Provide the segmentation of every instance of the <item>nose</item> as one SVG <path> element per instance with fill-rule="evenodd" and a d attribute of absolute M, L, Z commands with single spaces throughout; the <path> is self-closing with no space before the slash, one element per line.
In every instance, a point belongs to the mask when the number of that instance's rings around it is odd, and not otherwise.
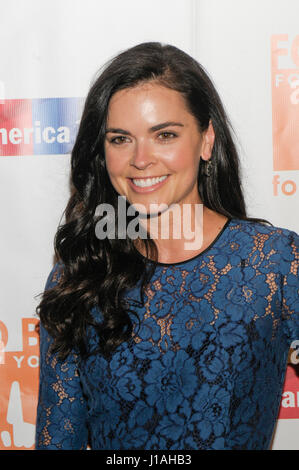
<path fill-rule="evenodd" d="M 134 148 L 133 154 L 131 158 L 130 165 L 134 166 L 136 168 L 140 169 L 144 169 L 146 168 L 154 162 L 155 158 L 152 151 L 151 147 L 148 143 L 138 141 L 140 142 L 136 142 L 136 144 Z"/>

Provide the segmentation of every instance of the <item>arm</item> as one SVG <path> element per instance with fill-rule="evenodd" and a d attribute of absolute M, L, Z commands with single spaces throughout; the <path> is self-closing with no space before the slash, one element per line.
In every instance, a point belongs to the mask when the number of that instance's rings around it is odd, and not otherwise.
<path fill-rule="evenodd" d="M 76 354 L 70 354 L 65 361 L 60 361 L 55 354 L 50 354 L 49 349 L 52 339 L 41 323 L 40 326 L 40 376 L 36 428 L 36 450 L 56 450 L 54 449 L 72 450 L 87 449 L 88 431 L 86 423 L 87 411 L 86 403 L 82 393 L 81 385 L 76 363 Z M 58 280 L 59 276 L 58 265 L 56 264 L 50 274 L 46 284 L 45 290 L 51 288 Z"/>
<path fill-rule="evenodd" d="M 287 245 L 287 249 L 285 250 L 283 255 L 282 280 L 282 306 L 284 330 L 291 347 L 291 342 L 299 340 L 299 236 L 294 232 L 289 232 Z"/>

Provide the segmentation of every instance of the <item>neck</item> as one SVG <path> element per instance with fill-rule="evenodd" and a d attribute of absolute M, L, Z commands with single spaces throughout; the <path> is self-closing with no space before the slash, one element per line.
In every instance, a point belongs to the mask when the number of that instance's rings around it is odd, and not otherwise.
<path fill-rule="evenodd" d="M 200 251 L 203 243 L 203 222 L 205 209 L 203 204 L 195 203 L 190 204 L 174 204 L 161 213 L 152 216 L 148 218 L 140 218 L 140 223 L 146 231 L 155 242 L 157 246 L 159 256 L 158 261 L 166 262 L 178 257 L 184 259 L 190 257 L 195 252 Z M 135 247 L 144 254 L 141 248 L 141 244 L 137 242 Z"/>

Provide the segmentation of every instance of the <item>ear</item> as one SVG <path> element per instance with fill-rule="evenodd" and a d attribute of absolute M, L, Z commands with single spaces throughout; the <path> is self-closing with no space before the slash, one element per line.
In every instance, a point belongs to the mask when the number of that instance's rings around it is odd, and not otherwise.
<path fill-rule="evenodd" d="M 213 147 L 215 139 L 215 134 L 212 122 L 210 119 L 208 129 L 204 132 L 202 136 L 201 151 L 201 155 L 202 159 L 207 161 L 211 158 L 212 152 Z"/>

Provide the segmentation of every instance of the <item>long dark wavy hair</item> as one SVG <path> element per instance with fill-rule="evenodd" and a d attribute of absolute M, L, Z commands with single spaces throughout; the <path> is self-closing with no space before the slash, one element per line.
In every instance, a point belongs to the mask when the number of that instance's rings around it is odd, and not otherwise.
<path fill-rule="evenodd" d="M 74 349 L 83 357 L 89 355 L 86 338 L 88 328 L 93 324 L 98 336 L 98 351 L 108 357 L 118 345 L 132 336 L 133 326 L 129 313 L 134 311 L 134 307 L 124 297 L 125 291 L 135 286 L 140 280 L 141 305 L 143 301 L 143 292 L 154 271 L 157 258 L 157 249 L 153 239 L 142 239 L 148 258 L 139 256 L 131 238 L 99 240 L 95 232 L 95 212 L 98 205 L 104 203 L 113 204 L 117 218 L 118 195 L 111 183 L 105 165 L 104 143 L 109 100 L 117 91 L 151 81 L 180 92 L 184 98 L 189 110 L 197 120 L 200 131 L 205 132 L 211 119 L 215 133 L 215 140 L 211 157 L 213 162 L 211 177 L 206 176 L 204 160 L 199 161 L 198 189 L 201 200 L 205 206 L 227 217 L 269 223 L 265 220 L 247 217 L 240 176 L 239 159 L 232 135 L 233 130 L 217 92 L 210 78 L 201 65 L 186 53 L 171 45 L 166 45 L 156 42 L 146 42 L 122 52 L 105 65 L 91 87 L 86 100 L 77 136 L 71 156 L 71 175 L 72 193 L 64 212 L 65 222 L 58 227 L 54 242 L 56 258 L 63 267 L 62 276 L 56 285 L 42 294 L 42 299 L 36 310 L 43 325 L 53 338 L 53 350 L 63 359 Z M 102 321 L 97 323 L 91 313 L 92 307 L 99 307 L 103 317 Z"/>

